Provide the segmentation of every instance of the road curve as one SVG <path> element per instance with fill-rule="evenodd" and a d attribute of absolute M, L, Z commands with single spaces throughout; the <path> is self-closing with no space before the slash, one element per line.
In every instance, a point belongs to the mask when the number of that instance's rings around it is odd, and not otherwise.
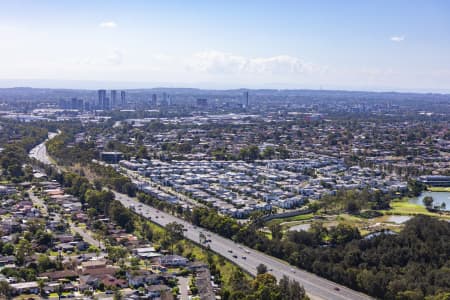
<path fill-rule="evenodd" d="M 371 297 L 325 279 L 290 265 L 285 262 L 268 255 L 244 246 L 206 230 L 202 228 L 196 227 L 185 221 L 172 215 L 158 210 L 150 206 L 140 203 L 136 198 L 132 198 L 126 195 L 114 192 L 116 199 L 121 202 L 124 206 L 129 208 L 133 206 L 136 213 L 146 218 L 150 218 L 154 222 L 162 226 L 166 226 L 169 222 L 176 222 L 182 224 L 186 228 L 185 237 L 195 242 L 199 242 L 199 237 L 201 232 L 211 240 L 209 244 L 211 249 L 235 263 L 252 275 L 256 275 L 256 267 L 261 263 L 265 264 L 273 275 L 279 280 L 285 275 L 303 285 L 309 296 L 314 299 L 372 299 Z M 235 254 L 237 258 L 233 257 Z"/>
<path fill-rule="evenodd" d="M 29 156 L 45 164 L 52 164 L 52 162 L 47 152 L 46 145 L 45 143 L 49 140 L 53 138 L 58 134 L 56 133 L 49 133 L 48 135 L 48 139 L 31 149 L 29 153 Z"/>

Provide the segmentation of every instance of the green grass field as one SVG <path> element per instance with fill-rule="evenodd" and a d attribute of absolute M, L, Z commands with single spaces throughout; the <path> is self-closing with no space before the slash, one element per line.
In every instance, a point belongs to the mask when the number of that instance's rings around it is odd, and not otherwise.
<path fill-rule="evenodd" d="M 315 216 L 311 213 L 309 214 L 299 215 L 297 216 L 285 218 L 273 219 L 267 222 L 265 226 L 269 226 L 275 224 L 279 224 L 289 222 L 293 222 L 309 220 L 313 218 Z"/>
<path fill-rule="evenodd" d="M 383 211 L 384 214 L 389 215 L 417 215 L 421 214 L 446 219 L 450 219 L 450 214 L 441 214 L 433 212 L 428 211 L 424 206 L 408 202 L 407 198 L 395 201 L 392 201 L 390 205 L 392 209 Z"/>
<path fill-rule="evenodd" d="M 436 192 L 450 192 L 450 187 L 427 187 L 428 192 L 429 191 Z"/>
<path fill-rule="evenodd" d="M 437 215 L 434 213 L 429 212 L 424 206 L 423 206 L 405 201 L 394 201 L 390 204 L 392 208 L 392 209 L 385 212 L 388 214 L 409 215 L 415 215 L 419 214 L 430 215 Z"/>

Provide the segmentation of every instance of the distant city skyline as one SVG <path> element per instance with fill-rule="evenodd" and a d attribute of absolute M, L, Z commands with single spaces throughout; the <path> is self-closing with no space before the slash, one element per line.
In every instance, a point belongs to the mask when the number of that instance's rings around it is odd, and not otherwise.
<path fill-rule="evenodd" d="M 0 66 L 0 87 L 22 86 L 60 88 L 114 89 L 164 87 L 192 87 L 216 89 L 246 88 L 331 89 L 385 91 L 450 92 L 450 1 L 345 1 L 345 5 L 337 1 L 229 1 L 225 2 L 205 1 L 94 1 L 85 2 L 75 1 L 0 1 Z"/>

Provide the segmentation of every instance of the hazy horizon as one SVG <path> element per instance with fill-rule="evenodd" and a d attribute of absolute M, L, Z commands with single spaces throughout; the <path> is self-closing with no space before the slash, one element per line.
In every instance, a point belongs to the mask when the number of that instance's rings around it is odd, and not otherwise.
<path fill-rule="evenodd" d="M 158 82 L 129 82 L 107 81 L 85 80 L 63 80 L 41 79 L 0 79 L 0 89 L 15 88 L 55 89 L 93 90 L 104 89 L 121 89 L 125 90 L 130 89 L 181 89 L 185 88 L 189 89 L 210 90 L 237 90 L 241 89 L 256 90 L 264 89 L 275 90 L 295 90 L 332 91 L 365 92 L 376 92 L 413 93 L 424 94 L 428 93 L 441 94 L 450 94 L 450 89 L 402 89 L 390 87 L 376 87 L 372 88 L 366 87 L 321 86 L 317 87 L 289 86 L 281 84 L 271 83 L 249 86 L 235 84 L 225 85 L 217 83 L 180 83 Z"/>
<path fill-rule="evenodd" d="M 424 1 L 346 1 L 345 5 L 334 1 L 316 1 L 312 3 L 297 1 L 231 1 L 223 2 L 191 1 L 103 1 L 97 0 L 88 2 L 44 0 L 40 1 L 22 0 L 18 1 L 3 1 L 0 5 L 0 38 L 2 42 L 0 60 L 2 85 L 31 82 L 36 86 L 60 87 L 64 83 L 67 88 L 93 87 L 92 82 L 102 83 L 107 89 L 112 82 L 126 87 L 139 85 L 163 85 L 222 89 L 236 87 L 263 88 L 330 89 L 382 91 L 450 92 L 450 41 L 444 37 L 450 36 L 450 2 L 441 0 Z"/>

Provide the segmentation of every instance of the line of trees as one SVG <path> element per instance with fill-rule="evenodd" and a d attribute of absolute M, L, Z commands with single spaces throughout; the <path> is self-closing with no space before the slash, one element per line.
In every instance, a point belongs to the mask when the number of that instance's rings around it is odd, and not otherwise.
<path fill-rule="evenodd" d="M 41 128 L 25 124 L 12 121 L 1 123 L 0 138 L 0 144 L 4 149 L 0 153 L 0 166 L 2 169 L 2 175 L 8 180 L 15 182 L 19 182 L 23 180 L 32 180 L 32 169 L 29 167 L 23 167 L 23 165 L 29 161 L 28 152 L 35 146 L 43 141 L 47 136 L 48 132 L 45 128 Z"/>
<path fill-rule="evenodd" d="M 276 300 L 304 300 L 309 299 L 306 295 L 304 288 L 296 281 L 291 280 L 285 276 L 278 282 L 275 277 L 267 272 L 267 270 L 257 275 L 255 279 L 249 280 L 240 269 L 235 269 L 231 275 L 229 281 L 230 285 L 230 289 L 224 290 L 222 293 L 222 299 L 227 300 L 255 300 L 259 299 Z"/>

